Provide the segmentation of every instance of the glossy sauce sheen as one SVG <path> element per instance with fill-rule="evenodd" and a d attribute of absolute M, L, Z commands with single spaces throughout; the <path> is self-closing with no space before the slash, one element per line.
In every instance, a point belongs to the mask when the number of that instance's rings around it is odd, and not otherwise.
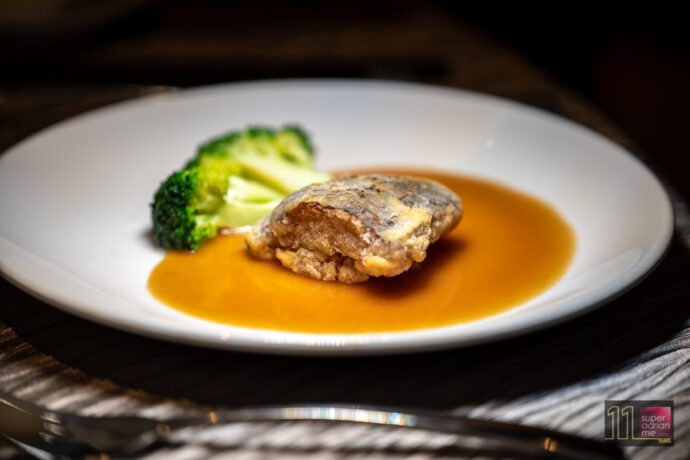
<path fill-rule="evenodd" d="M 255 260 L 246 253 L 243 236 L 220 236 L 209 242 L 196 253 L 171 251 L 154 269 L 149 280 L 149 290 L 160 301 L 189 315 L 234 326 L 304 332 L 328 333 L 398 331 L 443 326 L 475 320 L 506 311 L 545 291 L 563 275 L 573 255 L 575 239 L 571 228 L 551 207 L 536 199 L 491 182 L 449 175 L 397 171 L 396 173 L 428 177 L 441 182 L 456 192 L 462 199 L 464 212 L 460 224 L 449 234 L 430 246 L 426 261 L 406 273 L 393 278 L 373 278 L 366 282 L 352 285 L 319 281 L 297 275 L 283 268 L 280 263 Z"/>

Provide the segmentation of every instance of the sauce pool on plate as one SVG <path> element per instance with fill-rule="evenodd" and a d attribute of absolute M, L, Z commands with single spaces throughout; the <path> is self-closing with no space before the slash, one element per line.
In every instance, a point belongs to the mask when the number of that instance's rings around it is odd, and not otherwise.
<path fill-rule="evenodd" d="M 544 292 L 564 274 L 574 254 L 575 238 L 572 229 L 550 206 L 539 200 L 495 183 L 466 177 L 413 171 L 395 173 L 432 178 L 448 186 L 463 200 L 463 218 L 453 231 L 429 247 L 426 260 L 402 275 L 391 278 L 373 278 L 366 282 L 352 285 L 320 281 L 300 276 L 282 267 L 280 263 L 256 260 L 246 253 L 243 235 L 219 236 L 208 242 L 198 252 L 170 251 L 151 273 L 148 283 L 149 291 L 160 301 L 188 315 L 233 326 L 313 333 L 349 333 L 399 331 L 446 326 L 480 319 L 506 311 Z"/>

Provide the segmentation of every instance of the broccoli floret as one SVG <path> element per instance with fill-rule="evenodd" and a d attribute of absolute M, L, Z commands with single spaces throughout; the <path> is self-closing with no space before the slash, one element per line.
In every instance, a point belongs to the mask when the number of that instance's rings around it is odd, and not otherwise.
<path fill-rule="evenodd" d="M 234 132 L 208 142 L 201 146 L 196 156 L 180 171 L 174 173 L 158 188 L 152 205 L 153 233 L 159 245 L 164 248 L 196 250 L 209 238 L 215 236 L 221 227 L 237 227 L 254 223 L 267 214 L 288 194 L 309 184 L 329 180 L 330 176 L 315 170 L 313 163 L 314 151 L 305 133 L 295 126 L 289 126 L 277 131 L 266 128 L 249 128 L 240 132 Z"/>
<path fill-rule="evenodd" d="M 181 249 L 197 249 L 204 240 L 216 234 L 217 226 L 209 222 L 203 209 L 212 209 L 212 202 L 219 203 L 218 199 L 206 201 L 199 195 L 209 195 L 206 182 L 197 168 L 189 168 L 172 174 L 160 187 L 155 195 L 152 207 L 153 233 L 156 240 L 161 247 Z M 223 195 L 217 193 L 216 198 Z"/>
<path fill-rule="evenodd" d="M 300 128 L 296 126 L 286 126 L 275 136 L 275 142 L 278 149 L 289 159 L 293 162 L 300 165 L 313 168 L 313 164 L 314 150 L 306 133 Z"/>

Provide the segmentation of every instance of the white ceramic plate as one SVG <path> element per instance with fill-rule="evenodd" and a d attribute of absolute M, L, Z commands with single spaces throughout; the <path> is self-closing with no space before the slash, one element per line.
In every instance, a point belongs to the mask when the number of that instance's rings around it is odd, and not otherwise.
<path fill-rule="evenodd" d="M 648 273 L 661 258 L 671 238 L 673 217 L 669 199 L 660 184 L 647 168 L 620 147 L 589 130 L 545 112 L 503 100 L 467 92 L 420 85 L 374 81 L 310 80 L 245 83 L 189 90 L 122 103 L 65 121 L 24 141 L 0 157 L 0 267 L 4 276 L 30 293 L 66 311 L 116 328 L 164 339 L 221 348 L 275 353 L 334 354 L 405 352 L 479 343 L 521 333 L 581 314 L 624 291 Z M 554 206 L 576 231 L 577 246 L 573 262 L 562 279 L 548 291 L 511 311 L 478 321 L 441 328 L 390 333 L 340 334 L 307 334 L 232 327 L 189 317 L 160 303 L 145 288 L 149 273 L 165 253 L 149 244 L 149 202 L 160 181 L 189 158 L 201 141 L 248 124 L 280 125 L 295 121 L 308 129 L 319 149 L 318 166 L 329 169 L 375 166 L 413 166 L 477 176 L 503 183 L 538 197 Z"/>

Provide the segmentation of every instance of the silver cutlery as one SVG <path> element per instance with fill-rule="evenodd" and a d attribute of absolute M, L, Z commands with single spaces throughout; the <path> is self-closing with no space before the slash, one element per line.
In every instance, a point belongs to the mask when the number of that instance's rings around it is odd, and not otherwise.
<path fill-rule="evenodd" d="M 212 411 L 195 416 L 165 420 L 136 417 L 91 417 L 43 409 L 35 405 L 0 394 L 0 434 L 30 454 L 43 459 L 82 458 L 94 455 L 105 455 L 123 457 L 137 455 L 166 443 L 172 433 L 183 428 L 208 426 L 239 422 L 300 421 L 319 421 L 361 423 L 422 429 L 437 432 L 460 435 L 468 441 L 461 449 L 531 458 L 604 459 L 623 458 L 622 451 L 616 446 L 585 438 L 550 430 L 510 423 L 475 419 L 437 412 L 352 405 L 307 405 L 255 407 Z"/>

